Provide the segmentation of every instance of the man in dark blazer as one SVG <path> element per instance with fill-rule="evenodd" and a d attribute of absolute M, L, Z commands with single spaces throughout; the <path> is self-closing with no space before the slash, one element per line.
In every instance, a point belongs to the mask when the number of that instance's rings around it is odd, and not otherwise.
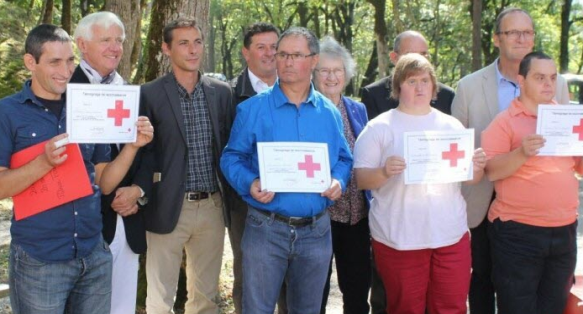
<path fill-rule="evenodd" d="M 361 100 L 366 107 L 369 120 L 371 120 L 380 114 L 398 106 L 398 101 L 390 97 L 392 86 L 391 76 L 390 75 L 376 82 L 366 86 L 361 89 Z M 421 34 L 415 31 L 409 30 L 399 34 L 395 39 L 393 50 L 389 55 L 392 63 L 395 64 L 402 55 L 409 53 L 419 53 L 427 58 L 429 57 L 427 40 Z M 447 114 L 451 114 L 451 104 L 455 94 L 452 88 L 441 83 L 438 83 L 438 90 L 437 99 L 431 100 L 431 106 Z"/>
<path fill-rule="evenodd" d="M 391 109 L 395 109 L 398 105 L 398 100 L 391 98 L 392 82 L 391 75 L 384 78 L 361 89 L 361 99 L 367 110 L 369 120 L 373 119 L 382 113 Z M 399 34 L 395 39 L 393 50 L 390 54 L 391 63 L 396 64 L 400 57 L 408 53 L 419 53 L 427 58 L 429 57 L 427 40 L 418 32 L 409 30 Z M 384 314 L 386 311 L 386 300 L 384 287 L 381 280 L 376 271 L 373 258 L 373 272 L 370 298 L 372 314 Z M 447 114 L 451 114 L 451 105 L 455 94 L 452 88 L 438 82 L 438 91 L 437 98 L 431 101 L 431 106 Z"/>
<path fill-rule="evenodd" d="M 146 212 L 146 223 L 148 247 L 146 269 L 148 285 L 146 304 L 146 309 L 149 314 L 170 313 L 173 309 L 183 251 L 187 254 L 186 270 L 188 298 L 185 307 L 185 313 L 210 314 L 219 313 L 216 301 L 223 249 L 225 225 L 229 218 L 229 196 L 224 194 L 225 181 L 219 170 L 219 158 L 230 134 L 233 114 L 231 87 L 227 84 L 204 76 L 200 73 L 204 50 L 204 41 L 200 27 L 191 19 L 177 19 L 167 24 L 163 31 L 164 41 L 162 47 L 163 53 L 170 59 L 172 72 L 142 86 L 140 103 L 156 129 L 153 141 L 147 152 L 154 158 L 153 186 Z"/>
<path fill-rule="evenodd" d="M 250 25 L 245 31 L 242 54 L 248 66 L 232 81 L 233 93 L 233 103 L 236 105 L 274 85 L 277 75 L 275 64 L 276 45 L 279 36 L 279 32 L 276 27 L 271 24 L 262 22 L 258 22 Z M 247 205 L 236 192 L 232 191 L 233 206 L 231 206 L 230 217 L 230 224 L 228 227 L 230 241 L 233 252 L 233 271 L 234 275 L 233 292 L 233 301 L 236 314 L 242 314 L 242 263 L 241 242 L 243 235 L 247 213 Z M 278 306 L 281 310 L 282 305 Z"/>
<path fill-rule="evenodd" d="M 143 212 L 139 203 L 145 201 L 145 192 L 153 185 L 147 171 L 140 169 L 140 165 L 146 166 L 150 163 L 141 163 L 144 150 L 140 149 L 126 175 L 113 193 L 101 196 L 101 206 L 103 225 L 102 233 L 105 240 L 110 246 L 113 257 L 112 288 L 111 313 L 115 314 L 134 313 L 136 304 L 137 282 L 139 263 L 139 254 L 145 253 L 147 247 Z M 123 53 L 123 43 L 125 35 L 123 23 L 115 14 L 106 11 L 89 14 L 79 22 L 74 35 L 78 48 L 81 53 L 81 64 L 77 66 L 69 83 L 124 85 L 125 81 L 116 71 Z M 110 144 L 112 161 L 117 157 L 124 144 Z M 103 40 L 109 40 L 107 44 L 102 45 Z"/>

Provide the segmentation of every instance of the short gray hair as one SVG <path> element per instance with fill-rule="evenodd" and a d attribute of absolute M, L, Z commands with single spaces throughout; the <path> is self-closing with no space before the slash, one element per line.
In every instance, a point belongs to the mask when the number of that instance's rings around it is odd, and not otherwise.
<path fill-rule="evenodd" d="M 91 40 L 93 36 L 93 32 L 92 28 L 96 25 L 106 29 L 113 25 L 116 25 L 121 28 L 122 32 L 122 36 L 125 41 L 125 28 L 122 22 L 117 15 L 111 12 L 105 11 L 92 13 L 82 18 L 79 22 L 75 30 L 74 35 L 74 39 L 77 40 L 80 38 L 87 40 Z"/>
<path fill-rule="evenodd" d="M 424 36 L 420 33 L 416 31 L 412 30 L 409 30 L 402 32 L 396 36 L 394 42 L 393 47 L 393 51 L 397 53 L 400 53 L 400 49 L 401 41 L 406 38 L 413 37 L 417 37 L 421 39 L 426 42 L 426 40 Z"/>
<path fill-rule="evenodd" d="M 350 81 L 355 74 L 356 64 L 349 51 L 331 36 L 325 36 L 320 42 L 320 61 L 325 58 L 341 59 L 344 66 L 346 82 L 346 85 Z"/>
<path fill-rule="evenodd" d="M 314 33 L 306 28 L 302 27 L 291 27 L 282 34 L 278 40 L 277 44 L 276 49 L 278 49 L 281 41 L 285 38 L 289 36 L 299 36 L 303 37 L 307 40 L 309 49 L 311 54 L 320 54 L 320 48 L 318 40 Z"/>

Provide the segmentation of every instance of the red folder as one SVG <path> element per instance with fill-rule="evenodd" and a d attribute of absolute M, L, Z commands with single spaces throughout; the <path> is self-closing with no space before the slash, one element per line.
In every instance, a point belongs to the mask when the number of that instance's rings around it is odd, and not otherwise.
<path fill-rule="evenodd" d="M 85 196 L 93 194 L 93 192 L 78 144 L 67 144 L 66 149 L 67 159 L 61 164 L 50 171 L 39 180 L 17 195 L 13 197 L 15 219 L 20 220 Z M 44 152 L 46 141 L 20 151 L 12 155 L 11 160 L 11 168 L 14 169 L 23 166 Z"/>

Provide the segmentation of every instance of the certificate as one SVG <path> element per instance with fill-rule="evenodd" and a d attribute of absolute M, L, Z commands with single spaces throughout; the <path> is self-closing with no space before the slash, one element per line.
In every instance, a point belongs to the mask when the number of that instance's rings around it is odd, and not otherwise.
<path fill-rule="evenodd" d="M 474 129 L 466 129 L 468 130 L 447 131 L 404 132 L 404 158 L 406 162 L 406 167 L 404 173 L 405 184 L 433 184 L 459 182 L 473 179 L 473 173 Z"/>
<path fill-rule="evenodd" d="M 320 193 L 329 188 L 331 183 L 331 175 L 327 143 L 289 142 L 261 142 L 257 143 L 260 178 L 262 189 L 272 192 L 297 192 Z"/>
<path fill-rule="evenodd" d="M 140 91 L 140 86 L 124 85 L 75 84 L 67 84 L 66 110 L 67 118 L 67 131 L 70 143 L 131 143 L 136 141 L 137 129 L 135 125 L 138 118 Z"/>
<path fill-rule="evenodd" d="M 583 105 L 541 105 L 538 106 L 538 112 L 536 133 L 543 136 L 546 141 L 544 145 L 539 151 L 539 156 L 583 156 Z"/>

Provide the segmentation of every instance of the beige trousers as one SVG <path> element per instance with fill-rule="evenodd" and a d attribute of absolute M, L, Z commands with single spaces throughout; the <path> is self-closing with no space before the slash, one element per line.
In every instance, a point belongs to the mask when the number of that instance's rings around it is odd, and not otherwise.
<path fill-rule="evenodd" d="M 185 306 L 185 314 L 218 314 L 219 310 L 216 301 L 218 293 L 218 282 L 222 263 L 225 229 L 222 210 L 222 201 L 220 193 L 214 193 L 210 198 L 202 200 L 189 202 L 185 198 L 177 225 L 170 234 L 158 234 L 147 231 L 147 240 L 148 244 L 146 268 L 146 273 L 148 285 L 146 303 L 147 314 L 165 314 L 172 313 L 176 294 L 180 268 L 184 249 L 187 255 L 186 269 L 187 283 L 187 295 L 188 299 Z"/>

